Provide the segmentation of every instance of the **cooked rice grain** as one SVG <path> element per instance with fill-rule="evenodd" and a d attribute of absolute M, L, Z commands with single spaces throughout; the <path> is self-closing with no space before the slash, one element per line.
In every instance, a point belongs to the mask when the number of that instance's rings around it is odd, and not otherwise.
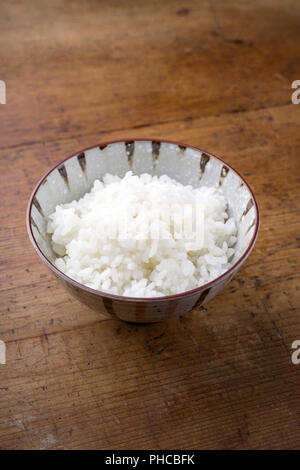
<path fill-rule="evenodd" d="M 102 181 L 96 180 L 91 191 L 83 196 L 80 200 L 57 206 L 55 212 L 49 216 L 48 231 L 51 235 L 53 248 L 58 256 L 55 262 L 56 266 L 68 276 L 85 285 L 98 290 L 120 295 L 135 297 L 154 297 L 180 293 L 197 287 L 217 277 L 230 267 L 236 240 L 236 224 L 234 219 L 228 216 L 227 202 L 220 188 L 185 186 L 165 175 L 158 177 L 145 174 L 137 176 L 129 172 L 122 178 L 107 174 Z M 190 211 L 189 227 L 196 227 L 200 207 L 203 212 L 200 229 L 203 229 L 203 241 L 192 237 L 192 230 L 183 238 L 180 228 L 186 206 Z"/>

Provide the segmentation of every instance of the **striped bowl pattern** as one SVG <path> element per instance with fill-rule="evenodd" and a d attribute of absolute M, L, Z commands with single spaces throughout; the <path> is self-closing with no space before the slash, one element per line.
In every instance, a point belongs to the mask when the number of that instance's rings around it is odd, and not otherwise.
<path fill-rule="evenodd" d="M 201 150 L 184 144 L 168 141 L 140 139 L 109 142 L 83 150 L 58 164 L 43 177 L 34 190 L 30 199 L 27 212 L 27 225 L 29 236 L 34 247 L 44 263 L 72 295 L 92 308 L 108 316 L 118 318 L 125 321 L 142 323 L 155 322 L 182 314 L 202 305 L 216 295 L 229 281 L 249 255 L 256 241 L 259 225 L 259 216 L 257 204 L 250 188 L 240 175 L 221 159 Z M 152 175 L 166 175 L 186 185 L 190 184 L 194 187 L 205 186 L 221 186 L 229 203 L 229 214 L 235 218 L 238 226 L 238 236 L 231 268 L 218 278 L 193 290 L 174 295 L 155 298 L 136 298 L 114 295 L 95 290 L 85 286 L 70 278 L 56 268 L 53 263 L 56 256 L 52 250 L 50 237 L 46 232 L 47 216 L 55 210 L 56 205 L 78 199 L 91 189 L 94 181 L 101 178 L 107 173 L 116 174 L 122 178 L 129 169 L 135 174 L 148 173 Z"/>

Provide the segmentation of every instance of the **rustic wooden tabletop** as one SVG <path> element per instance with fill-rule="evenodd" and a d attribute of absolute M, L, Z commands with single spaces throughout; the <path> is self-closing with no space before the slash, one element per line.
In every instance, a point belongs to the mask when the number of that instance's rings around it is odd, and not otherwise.
<path fill-rule="evenodd" d="M 1 78 L 6 84 L 6 104 L 0 105 L 1 225 L 1 292 L 0 339 L 6 343 L 6 365 L 0 364 L 0 448 L 7 449 L 246 449 L 300 448 L 300 366 L 291 362 L 293 340 L 300 340 L 299 225 L 300 199 L 300 105 L 291 104 L 292 82 L 300 78 L 300 3 L 296 0 L 226 1 L 217 0 L 161 1 L 30 1 L 1 2 Z M 246 177 L 257 197 L 261 213 L 261 230 L 254 251 L 232 282 L 206 306 L 180 318 L 153 325 L 132 325 L 104 318 L 71 298 L 46 269 L 30 245 L 25 226 L 25 212 L 28 199 L 38 179 L 57 162 L 80 149 L 112 138 L 152 137 L 177 140 L 203 148 L 222 157 Z"/>

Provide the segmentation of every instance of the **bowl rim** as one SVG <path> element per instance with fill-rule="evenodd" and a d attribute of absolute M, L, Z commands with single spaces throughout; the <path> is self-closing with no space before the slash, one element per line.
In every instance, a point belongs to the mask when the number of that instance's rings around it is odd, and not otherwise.
<path fill-rule="evenodd" d="M 234 273 L 237 269 L 246 259 L 252 250 L 257 239 L 260 223 L 260 219 L 258 205 L 252 189 L 242 176 L 229 164 L 222 159 L 207 151 L 191 145 L 178 141 L 167 140 L 159 138 L 128 138 L 105 141 L 85 148 L 70 155 L 56 164 L 39 180 L 32 193 L 29 200 L 26 213 L 26 222 L 28 234 L 31 242 L 40 257 L 51 270 L 65 281 L 70 283 L 74 286 L 101 297 L 105 297 L 120 301 L 139 302 L 159 302 L 167 300 L 176 300 L 180 298 L 192 295 L 211 287 L 215 284 L 219 284 L 221 280 L 226 278 L 230 273 Z M 219 276 L 212 280 L 193 289 L 176 294 L 172 294 L 164 296 L 154 297 L 135 297 L 113 294 L 91 288 L 71 278 L 57 268 L 44 254 L 39 247 L 33 233 L 30 219 L 31 219 L 32 206 L 37 192 L 42 184 L 53 171 L 70 159 L 88 150 L 112 144 L 131 142 L 143 142 L 154 142 L 171 144 L 191 149 L 205 154 L 221 162 L 224 166 L 233 171 L 248 189 L 254 204 L 256 216 L 255 226 L 253 235 L 245 251 L 232 266 Z"/>

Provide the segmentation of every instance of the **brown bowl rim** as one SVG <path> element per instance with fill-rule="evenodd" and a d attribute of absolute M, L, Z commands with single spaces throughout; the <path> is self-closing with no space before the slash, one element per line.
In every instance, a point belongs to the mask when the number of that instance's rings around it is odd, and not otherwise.
<path fill-rule="evenodd" d="M 54 271 L 57 275 L 74 286 L 96 295 L 122 301 L 139 302 L 158 302 L 168 300 L 174 300 L 200 292 L 218 283 L 230 273 L 235 271 L 243 262 L 251 251 L 257 238 L 260 223 L 260 219 L 258 205 L 252 189 L 242 176 L 229 164 L 220 158 L 208 152 L 197 147 L 180 142 L 170 140 L 166 140 L 158 138 L 127 138 L 107 141 L 87 147 L 72 154 L 55 165 L 39 180 L 32 193 L 27 207 L 26 220 L 27 229 L 31 243 L 41 258 L 50 269 Z M 157 142 L 177 145 L 192 149 L 205 154 L 221 162 L 226 167 L 235 173 L 241 180 L 248 189 L 253 200 L 256 214 L 256 219 L 254 233 L 250 242 L 246 250 L 232 266 L 222 274 L 211 281 L 193 289 L 181 293 L 164 296 L 154 297 L 134 297 L 118 295 L 105 292 L 88 287 L 71 278 L 61 271 L 43 254 L 36 241 L 32 230 L 30 221 L 33 202 L 36 194 L 41 185 L 53 171 L 65 162 L 79 154 L 96 147 L 106 146 L 111 144 L 131 142 L 139 142 L 137 141 Z"/>

